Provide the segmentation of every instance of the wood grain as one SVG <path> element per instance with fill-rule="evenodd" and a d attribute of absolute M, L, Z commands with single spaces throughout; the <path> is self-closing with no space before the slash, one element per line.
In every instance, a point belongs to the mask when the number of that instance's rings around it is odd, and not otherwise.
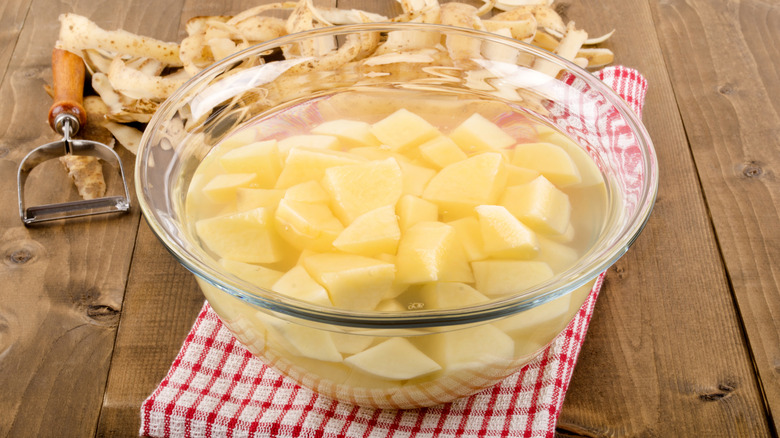
<path fill-rule="evenodd" d="M 780 184 L 777 177 L 780 166 L 780 100 L 780 5 L 776 2 L 740 1 L 652 1 L 653 10 L 675 93 L 725 265 L 766 399 L 767 407 L 774 415 L 774 431 L 780 430 L 780 290 L 778 283 L 780 272 Z"/>
<path fill-rule="evenodd" d="M 4 76 L 20 33 L 24 24 L 32 0 L 7 0 L 0 4 L 0 83 Z"/>
<path fill-rule="evenodd" d="M 615 52 L 617 62 L 640 70 L 650 82 L 643 118 L 656 147 L 661 175 L 658 200 L 650 221 L 635 245 L 609 272 L 558 424 L 560 435 L 611 436 L 758 436 L 770 434 L 763 410 L 760 388 L 751 376 L 752 363 L 743 339 L 738 315 L 734 311 L 727 278 L 722 271 L 716 242 L 712 233 L 680 117 L 674 110 L 675 99 L 648 4 L 641 1 L 596 1 L 572 3 L 566 13 L 593 34 L 607 33 L 614 25 L 617 30 L 609 45 Z M 620 20 L 604 19 L 617 16 Z"/>
<path fill-rule="evenodd" d="M 5 122 L 1 130 L 3 145 L 0 202 L 5 206 L 0 213 L 3 262 L 0 266 L 0 385 L 3 395 L 0 399 L 0 436 L 94 436 L 101 405 L 139 219 L 137 207 L 131 214 L 96 217 L 25 228 L 19 219 L 16 203 L 15 171 L 23 156 L 33 148 L 58 137 L 46 124 L 46 114 L 51 102 L 42 85 L 51 82 L 50 57 L 59 27 L 58 14 L 75 10 L 99 22 L 103 17 L 135 15 L 150 8 L 139 1 L 131 5 L 112 2 L 78 1 L 69 4 L 40 0 L 32 3 L 13 51 L 8 70 L 0 87 L 0 115 Z M 30 205 L 78 197 L 59 163 L 51 161 L 33 171 L 25 187 Z M 120 188 L 117 172 L 106 168 L 108 191 Z M 132 169 L 133 155 L 119 149 L 125 168 Z"/>

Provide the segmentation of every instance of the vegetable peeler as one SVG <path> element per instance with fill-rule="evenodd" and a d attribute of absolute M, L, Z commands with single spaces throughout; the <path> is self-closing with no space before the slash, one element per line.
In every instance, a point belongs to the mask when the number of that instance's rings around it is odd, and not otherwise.
<path fill-rule="evenodd" d="M 17 180 L 20 218 L 25 225 L 54 220 L 117 212 L 127 212 L 130 208 L 130 197 L 121 160 L 116 152 L 108 146 L 99 142 L 72 138 L 86 122 L 87 118 L 83 103 L 83 87 L 85 75 L 85 65 L 79 56 L 61 49 L 53 49 L 52 60 L 54 102 L 48 113 L 48 122 L 55 131 L 64 137 L 60 140 L 39 146 L 26 155 L 19 165 Z M 124 196 L 109 196 L 91 199 L 26 207 L 24 200 L 24 187 L 27 177 L 34 167 L 48 160 L 64 156 L 68 154 L 97 157 L 111 164 L 119 170 L 124 190 Z"/>

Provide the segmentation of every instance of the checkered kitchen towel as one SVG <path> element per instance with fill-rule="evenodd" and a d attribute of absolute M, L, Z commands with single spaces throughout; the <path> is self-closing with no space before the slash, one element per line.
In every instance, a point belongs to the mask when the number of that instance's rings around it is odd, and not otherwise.
<path fill-rule="evenodd" d="M 602 284 L 603 273 L 582 307 L 568 326 L 540 356 L 517 372 L 495 386 L 449 404 L 411 410 L 384 410 L 360 407 L 332 400 L 299 386 L 264 364 L 237 342 L 207 303 L 203 308 L 164 380 L 143 404 L 141 410 L 141 434 L 156 437 L 472 437 L 498 436 L 515 437 L 553 437 L 557 418 Z M 636 70 L 618 66 L 601 70 L 597 75 L 620 94 L 640 116 L 648 83 Z"/>

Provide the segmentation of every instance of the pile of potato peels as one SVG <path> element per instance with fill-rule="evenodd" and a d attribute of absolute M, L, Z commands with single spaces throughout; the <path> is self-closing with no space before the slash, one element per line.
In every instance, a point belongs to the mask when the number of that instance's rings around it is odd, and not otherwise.
<path fill-rule="evenodd" d="M 591 47 L 608 39 L 612 33 L 589 39 L 587 32 L 564 20 L 555 10 L 551 0 L 488 0 L 479 8 L 464 3 L 450 2 L 440 4 L 438 0 L 399 0 L 402 12 L 393 18 L 361 10 L 330 8 L 314 6 L 311 0 L 300 0 L 296 2 L 281 2 L 262 5 L 245 10 L 234 16 L 204 16 L 191 18 L 186 25 L 187 36 L 180 43 L 166 42 L 120 30 L 106 31 L 85 17 L 73 13 L 60 16 L 61 26 L 57 47 L 81 56 L 91 77 L 91 85 L 96 95 L 85 96 L 85 107 L 90 115 L 90 123 L 95 122 L 107 130 L 129 151 L 136 153 L 142 132 L 132 125 L 148 123 L 159 105 L 186 81 L 216 61 L 253 45 L 295 32 L 336 25 L 378 22 L 409 22 L 442 24 L 487 31 L 522 41 L 550 51 L 584 68 L 597 68 L 612 63 L 614 56 L 610 49 Z M 309 69 L 327 68 L 360 59 L 392 53 L 404 54 L 406 49 L 415 46 L 416 41 L 384 39 L 377 36 L 355 42 L 360 50 L 350 50 L 349 42 L 340 48 L 315 46 L 301 48 L 307 53 L 284 53 L 286 59 L 302 56 L 316 56 L 317 64 L 307 63 Z M 62 161 L 70 170 L 78 188 L 80 178 L 95 179 L 95 172 L 102 171 L 99 166 L 87 165 L 94 157 L 70 157 Z M 540 62 L 535 69 L 554 76 L 559 70 Z M 101 197 L 104 193 L 78 190 L 83 198 Z M 289 12 L 287 19 L 278 18 L 279 14 L 269 15 L 272 10 Z M 75 167 L 92 169 L 80 176 L 71 170 Z"/>

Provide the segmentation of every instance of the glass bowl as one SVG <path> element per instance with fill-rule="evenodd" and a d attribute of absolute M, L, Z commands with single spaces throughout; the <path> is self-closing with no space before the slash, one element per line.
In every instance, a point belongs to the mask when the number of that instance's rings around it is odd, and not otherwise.
<path fill-rule="evenodd" d="M 598 276 L 626 252 L 647 222 L 657 193 L 658 173 L 654 148 L 642 123 L 621 98 L 590 73 L 544 50 L 494 34 L 439 25 L 391 23 L 328 27 L 286 36 L 248 49 L 220 61 L 197 75 L 160 106 L 144 133 L 136 163 L 136 189 L 144 217 L 164 245 L 196 277 L 207 300 L 236 338 L 260 359 L 303 386 L 340 401 L 379 408 L 413 408 L 449 402 L 492 386 L 535 358 L 563 330 L 583 304 Z M 600 201 L 577 200 L 577 188 L 567 192 L 572 204 L 599 221 L 584 238 L 588 247 L 549 277 L 461 305 L 430 309 L 422 302 L 385 300 L 369 308 L 346 308 L 299 299 L 230 269 L 201 244 L 192 216 L 199 203 L 187 196 L 204 187 L 195 170 L 224 138 L 253 140 L 280 139 L 289 132 L 303 132 L 333 118 L 356 118 L 371 124 L 402 108 L 422 115 L 443 132 L 449 132 L 475 111 L 519 140 L 526 134 L 528 120 L 546 126 L 535 130 L 567 147 L 573 161 L 591 158 L 601 196 Z M 516 276 L 511 269 L 492 274 Z M 376 258 L 393 261 L 394 254 Z M 511 155 L 514 144 L 501 153 Z"/>

